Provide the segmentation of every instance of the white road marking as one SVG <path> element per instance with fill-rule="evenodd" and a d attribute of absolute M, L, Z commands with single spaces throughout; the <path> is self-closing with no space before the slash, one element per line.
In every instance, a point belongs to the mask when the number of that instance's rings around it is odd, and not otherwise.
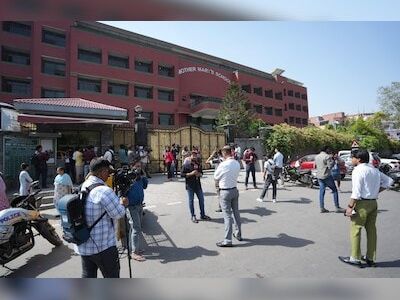
<path fill-rule="evenodd" d="M 176 202 L 167 203 L 167 205 L 175 205 L 183 203 L 180 201 Z"/>
<path fill-rule="evenodd" d="M 144 206 L 146 207 L 142 208 L 146 210 L 147 208 L 147 210 L 153 208 L 157 207 L 155 206 L 157 205 L 150 205 L 148 206 Z"/>

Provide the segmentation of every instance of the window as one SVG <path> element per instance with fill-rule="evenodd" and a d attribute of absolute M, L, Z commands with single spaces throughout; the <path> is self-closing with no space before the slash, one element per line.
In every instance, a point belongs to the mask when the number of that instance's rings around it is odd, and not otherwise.
<path fill-rule="evenodd" d="M 174 77 L 175 73 L 174 71 L 174 67 L 172 66 L 168 67 L 168 66 L 159 65 L 158 68 L 158 74 L 162 76 L 173 77 Z"/>
<path fill-rule="evenodd" d="M 108 82 L 108 93 L 111 94 L 115 95 L 128 96 L 128 91 L 129 87 L 128 84 L 124 84 L 118 83 Z"/>
<path fill-rule="evenodd" d="M 101 52 L 89 51 L 91 50 L 78 49 L 78 59 L 84 61 L 88 62 L 101 64 L 102 62 L 102 57 Z"/>
<path fill-rule="evenodd" d="M 288 96 L 289 96 L 293 97 L 294 95 L 294 94 L 293 90 L 288 90 Z"/>
<path fill-rule="evenodd" d="M 61 98 L 65 97 L 65 91 L 63 90 L 57 90 L 42 88 L 41 91 L 41 97 L 44 98 Z"/>
<path fill-rule="evenodd" d="M 284 104 L 284 110 L 287 111 L 287 104 Z"/>
<path fill-rule="evenodd" d="M 66 41 L 66 37 L 65 33 L 61 33 L 52 31 L 45 29 L 43 29 L 42 32 L 42 42 L 45 43 L 57 46 L 64 47 L 65 47 Z"/>
<path fill-rule="evenodd" d="M 277 92 L 279 93 L 275 93 L 275 99 L 280 100 L 282 100 L 283 99 L 282 94 L 282 92 Z"/>
<path fill-rule="evenodd" d="M 272 89 L 270 90 L 265 90 L 265 97 L 272 98 L 273 98 L 273 90 Z"/>
<path fill-rule="evenodd" d="M 147 124 L 153 124 L 153 112 L 143 112 L 141 113 L 142 117 L 143 117 L 147 119 Z"/>
<path fill-rule="evenodd" d="M 273 115 L 273 108 L 271 107 L 264 107 L 265 114 L 268 115 Z"/>
<path fill-rule="evenodd" d="M 15 22 L 6 21 L 4 22 L 3 23 L 3 30 L 8 32 L 17 34 L 25 36 L 30 36 L 31 34 L 31 26 L 26 24 Z"/>
<path fill-rule="evenodd" d="M 134 96 L 138 98 L 147 99 L 152 99 L 153 97 L 153 88 L 151 87 L 145 87 L 135 86 L 134 92 Z"/>
<path fill-rule="evenodd" d="M 275 116 L 282 116 L 283 114 L 282 109 L 275 109 Z"/>
<path fill-rule="evenodd" d="M 13 50 L 5 47 L 1 47 L 2 53 L 2 61 L 18 64 L 25 65 L 30 65 L 30 54 L 16 50 Z"/>
<path fill-rule="evenodd" d="M 251 93 L 251 85 L 249 84 L 247 85 L 242 85 L 242 90 L 248 93 Z"/>
<path fill-rule="evenodd" d="M 289 110 L 294 110 L 294 103 L 289 103 Z"/>
<path fill-rule="evenodd" d="M 14 79 L 3 77 L 2 78 L 2 91 L 7 93 L 11 93 L 19 95 L 29 95 L 31 91 L 31 84 L 29 80 L 18 79 Z"/>
<path fill-rule="evenodd" d="M 174 115 L 172 114 L 164 114 L 160 113 L 158 116 L 158 121 L 159 125 L 174 125 Z"/>
<path fill-rule="evenodd" d="M 301 111 L 302 109 L 301 105 L 296 105 L 296 109 L 297 111 Z"/>
<path fill-rule="evenodd" d="M 308 120 L 306 119 L 302 119 L 302 124 L 304 125 L 308 125 Z"/>
<path fill-rule="evenodd" d="M 78 90 L 92 92 L 100 93 L 101 91 L 101 80 L 91 79 L 82 78 L 78 78 Z"/>
<path fill-rule="evenodd" d="M 302 94 L 301 97 L 301 99 L 306 100 L 307 100 L 307 95 L 306 94 Z"/>
<path fill-rule="evenodd" d="M 135 70 L 137 71 L 149 73 L 153 73 L 153 63 L 151 62 L 147 62 L 135 60 Z"/>
<path fill-rule="evenodd" d="M 285 117 L 284 122 L 288 124 L 288 119 L 286 118 Z"/>
<path fill-rule="evenodd" d="M 301 118 L 296 118 L 296 124 L 301 124 Z"/>
<path fill-rule="evenodd" d="M 307 106 L 303 106 L 303 112 L 308 112 L 308 107 Z"/>
<path fill-rule="evenodd" d="M 174 91 L 172 90 L 163 90 L 159 89 L 158 92 L 158 100 L 165 101 L 174 101 Z"/>
<path fill-rule="evenodd" d="M 253 90 L 254 94 L 261 96 L 262 96 L 263 91 L 262 87 L 257 87 L 256 89 L 256 86 Z"/>
<path fill-rule="evenodd" d="M 286 96 L 286 89 L 284 89 L 283 92 L 284 96 Z"/>
<path fill-rule="evenodd" d="M 292 117 L 289 117 L 289 123 L 293 124 L 294 122 L 294 117 L 290 116 Z"/>
<path fill-rule="evenodd" d="M 126 58 L 110 55 L 108 55 L 108 64 L 111 66 L 122 68 L 130 69 L 129 68 L 129 58 L 126 57 Z"/>
<path fill-rule="evenodd" d="M 296 92 L 295 95 L 296 98 L 300 98 L 300 93 L 298 92 Z"/>
<path fill-rule="evenodd" d="M 255 112 L 261 114 L 262 112 L 262 106 L 260 105 L 254 105 L 254 108 Z"/>
<path fill-rule="evenodd" d="M 52 75 L 61 76 L 65 76 L 65 62 L 61 62 L 44 59 L 42 57 L 42 73 Z"/>

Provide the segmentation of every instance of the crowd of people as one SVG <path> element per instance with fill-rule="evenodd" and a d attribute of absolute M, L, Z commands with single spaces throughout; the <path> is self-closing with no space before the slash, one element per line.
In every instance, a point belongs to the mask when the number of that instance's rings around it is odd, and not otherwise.
<path fill-rule="evenodd" d="M 101 185 L 91 190 L 86 200 L 85 214 L 88 226 L 95 224 L 89 240 L 76 247 L 76 252 L 81 256 L 83 277 L 96 277 L 99 268 L 104 277 L 119 277 L 119 262 L 116 244 L 116 232 L 113 221 L 122 218 L 126 215 L 129 225 L 130 247 L 133 259 L 142 262 L 146 260 L 140 244 L 140 238 L 142 234 L 142 223 L 144 196 L 144 191 L 147 187 L 149 175 L 146 169 L 148 165 L 150 149 L 143 147 L 126 147 L 122 144 L 118 151 L 118 161 L 113 146 L 108 147 L 102 157 L 97 157 L 94 148 L 90 146 L 85 149 L 77 149 L 65 156 L 65 166 L 57 167 L 57 175 L 54 180 L 55 191 L 54 196 L 55 206 L 60 198 L 72 192 L 73 183 L 82 183 L 81 190 L 96 183 Z M 391 179 L 368 164 L 369 160 L 369 153 L 363 149 L 353 153 L 353 164 L 355 168 L 352 176 L 353 186 L 351 199 L 345 210 L 340 207 L 338 193 L 335 183 L 335 164 L 339 163 L 328 147 L 324 147 L 316 158 L 317 175 L 320 189 L 319 196 L 321 213 L 329 212 L 324 205 L 325 188 L 329 187 L 332 191 L 336 212 L 342 213 L 351 218 L 351 257 L 338 257 L 342 262 L 359 266 L 362 260 L 373 267 L 376 256 L 376 229 L 377 207 L 376 200 L 380 191 L 389 187 L 392 183 Z M 248 190 L 248 181 L 251 173 L 253 181 L 253 187 L 257 190 L 255 166 L 258 158 L 254 148 L 250 147 L 241 153 L 240 146 L 225 145 L 221 150 L 216 148 L 205 163 L 215 166 L 214 177 L 218 200 L 218 212 L 223 212 L 224 222 L 224 232 L 223 239 L 215 244 L 219 247 L 233 247 L 232 237 L 242 242 L 241 222 L 239 208 L 238 176 L 243 162 L 245 166 L 245 189 Z M 193 223 L 198 223 L 194 205 L 195 194 L 199 200 L 200 220 L 208 221 L 212 219 L 206 214 L 201 179 L 203 174 L 201 153 L 198 147 L 188 148 L 173 144 L 165 148 L 164 159 L 169 181 L 178 173 L 178 160 L 182 160 L 180 174 L 185 180 L 190 218 Z M 266 155 L 263 171 L 263 179 L 264 185 L 260 195 L 256 200 L 262 202 L 272 184 L 272 201 L 277 203 L 277 184 L 282 175 L 284 155 L 276 148 L 275 153 Z M 117 166 L 130 168 L 138 175 L 125 197 L 119 197 L 108 182 L 112 174 Z M 41 175 L 42 187 L 46 186 L 45 176 L 46 172 L 46 164 L 49 154 L 42 151 L 40 144 L 35 151 L 34 167 L 36 179 Z M 30 166 L 25 162 L 21 165 L 20 182 L 20 195 L 29 195 L 29 187 L 33 180 L 28 172 Z M 360 234 L 363 227 L 367 229 L 367 254 L 361 257 L 360 244 Z M 3 202 L 0 198 L 1 209 L 7 208 Z M 1 179 L 0 189 L 5 185 Z M 75 173 L 71 172 L 73 164 L 75 168 Z"/>

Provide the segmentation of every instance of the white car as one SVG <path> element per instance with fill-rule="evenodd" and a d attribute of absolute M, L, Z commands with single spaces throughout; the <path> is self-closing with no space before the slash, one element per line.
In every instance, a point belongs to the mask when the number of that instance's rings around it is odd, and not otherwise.
<path fill-rule="evenodd" d="M 400 160 L 396 159 L 391 159 L 381 158 L 381 162 L 382 164 L 386 164 L 390 166 L 392 170 L 400 170 Z"/>

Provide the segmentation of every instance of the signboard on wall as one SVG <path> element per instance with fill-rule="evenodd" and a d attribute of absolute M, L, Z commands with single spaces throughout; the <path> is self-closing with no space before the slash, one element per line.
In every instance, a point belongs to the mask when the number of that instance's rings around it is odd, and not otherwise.
<path fill-rule="evenodd" d="M 12 109 L 5 108 L 1 108 L 1 130 L 3 131 L 16 132 L 20 132 L 21 130 L 19 122 L 17 120 L 18 116 L 18 112 Z"/>
<path fill-rule="evenodd" d="M 221 79 L 226 82 L 226 83 L 231 84 L 231 80 L 221 73 L 214 70 L 210 68 L 202 67 L 196 67 L 192 66 L 194 67 L 186 67 L 179 69 L 178 70 L 178 74 L 181 75 L 188 73 L 199 72 L 209 74 L 217 77 Z"/>

